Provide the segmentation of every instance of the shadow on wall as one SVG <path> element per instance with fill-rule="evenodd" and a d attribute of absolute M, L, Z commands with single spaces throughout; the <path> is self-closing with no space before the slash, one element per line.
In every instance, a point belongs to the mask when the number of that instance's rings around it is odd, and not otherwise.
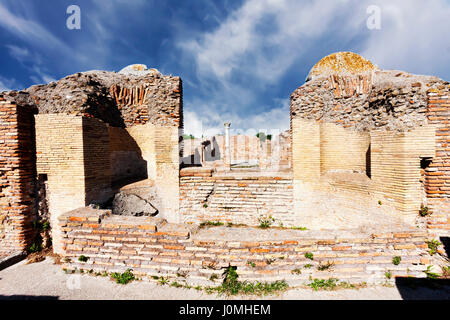
<path fill-rule="evenodd" d="M 201 167 L 202 165 L 201 160 L 201 156 L 198 150 L 198 148 L 196 148 L 194 154 L 192 154 L 188 156 L 180 158 L 180 169 L 191 167 Z"/>
<path fill-rule="evenodd" d="M 89 114 L 98 119 L 100 119 L 113 126 L 125 128 L 125 123 L 121 112 L 119 109 L 115 100 L 106 96 L 108 95 L 96 95 L 95 98 L 89 97 L 90 102 L 89 100 L 86 104 L 90 106 L 85 110 L 85 113 Z M 90 85 L 96 85 L 101 86 L 101 84 L 95 80 L 91 80 Z"/>
<path fill-rule="evenodd" d="M 202 143 L 204 145 L 205 155 L 205 161 L 212 161 L 221 160 L 221 153 L 219 147 L 219 146 L 215 137 L 214 137 L 210 140 L 206 141 Z"/>
<path fill-rule="evenodd" d="M 440 237 L 440 242 L 442 243 L 447 257 L 450 257 L 450 237 Z"/>
<path fill-rule="evenodd" d="M 425 279 L 419 278 L 399 277 L 395 279 L 396 286 L 403 300 L 450 300 L 450 279 Z"/>
<path fill-rule="evenodd" d="M 369 144 L 368 150 L 366 152 L 366 174 L 370 179 L 371 177 L 371 145 Z"/>
<path fill-rule="evenodd" d="M 111 128 L 106 124 L 95 119 L 87 118 L 83 118 L 83 145 L 85 181 L 86 205 L 93 203 L 100 204 L 107 202 L 113 195 L 113 190 L 112 185 L 125 184 L 148 178 L 147 165 L 147 161 L 143 160 L 142 152 L 135 140 L 129 134 L 127 130 L 115 127 Z"/>

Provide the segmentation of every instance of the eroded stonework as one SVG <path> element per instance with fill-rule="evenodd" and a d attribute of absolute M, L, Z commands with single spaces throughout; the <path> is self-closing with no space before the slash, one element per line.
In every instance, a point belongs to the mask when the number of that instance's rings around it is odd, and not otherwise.
<path fill-rule="evenodd" d="M 143 73 L 139 75 L 133 74 L 123 74 L 105 71 L 89 71 L 68 76 L 58 81 L 43 85 L 36 85 L 19 92 L 13 91 L 4 93 L 5 99 L 15 101 L 21 105 L 33 105 L 37 107 L 40 114 L 60 113 L 92 117 L 99 119 L 115 127 L 127 127 L 139 124 L 152 123 L 157 125 L 182 126 L 181 116 L 182 112 L 182 94 L 181 81 L 179 77 L 167 76 L 162 75 L 158 72 Z"/>

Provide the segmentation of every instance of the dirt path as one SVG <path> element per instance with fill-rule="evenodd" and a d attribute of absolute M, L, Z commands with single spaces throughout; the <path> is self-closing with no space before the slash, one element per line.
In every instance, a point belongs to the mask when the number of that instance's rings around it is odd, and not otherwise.
<path fill-rule="evenodd" d="M 0 272 L 0 299 L 51 299 L 70 300 L 74 299 L 89 300 L 97 299 L 114 300 L 204 300 L 227 299 L 245 299 L 252 300 L 261 298 L 245 296 L 228 298 L 221 296 L 209 295 L 204 292 L 193 289 L 174 288 L 144 281 L 133 282 L 126 285 L 118 285 L 107 277 L 97 277 L 86 275 L 72 275 L 64 273 L 58 265 L 53 264 L 53 258 L 48 258 L 40 263 L 26 264 L 26 260 Z M 445 285 L 440 290 L 425 288 L 404 288 L 379 286 L 360 289 L 351 289 L 332 291 L 314 291 L 310 289 L 291 289 L 278 296 L 267 296 L 262 299 L 269 300 L 287 299 L 300 300 L 328 300 L 332 299 L 343 300 L 399 300 L 404 298 L 409 299 L 450 299 L 450 285 Z"/>

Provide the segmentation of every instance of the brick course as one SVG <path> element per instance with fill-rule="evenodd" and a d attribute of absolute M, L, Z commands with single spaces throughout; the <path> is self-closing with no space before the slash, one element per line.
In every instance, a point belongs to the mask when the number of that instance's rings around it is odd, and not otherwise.
<path fill-rule="evenodd" d="M 275 240 L 254 240 L 210 238 L 202 239 L 185 226 L 166 224 L 154 218 L 138 218 L 110 217 L 108 212 L 89 209 L 80 209 L 60 216 L 60 224 L 64 229 L 64 257 L 71 259 L 62 267 L 71 270 L 122 272 L 129 268 L 136 274 L 151 276 L 161 276 L 184 279 L 188 278 L 195 282 L 205 283 L 214 273 L 221 277 L 224 268 L 235 265 L 241 280 L 278 280 L 285 279 L 292 283 L 304 283 L 309 281 L 309 277 L 318 278 L 329 278 L 334 277 L 352 282 L 385 282 L 385 272 L 389 271 L 394 276 L 406 276 L 425 277 L 426 238 L 427 234 L 416 230 L 406 230 L 402 232 L 391 232 L 383 234 L 368 234 L 357 237 L 326 237 L 326 232 L 314 236 L 301 232 L 289 239 Z M 317 266 L 328 261 L 334 262 L 334 267 L 329 271 L 318 271 Z M 403 259 L 399 266 L 394 266 L 391 259 L 395 256 L 399 256 Z M 315 260 L 309 260 L 303 255 L 307 252 L 312 252 Z M 85 263 L 77 261 L 81 254 L 90 259 Z M 294 269 L 301 269 L 302 273 L 298 275 L 293 274 Z M 305 264 L 312 264 L 312 269 L 305 268 Z"/>

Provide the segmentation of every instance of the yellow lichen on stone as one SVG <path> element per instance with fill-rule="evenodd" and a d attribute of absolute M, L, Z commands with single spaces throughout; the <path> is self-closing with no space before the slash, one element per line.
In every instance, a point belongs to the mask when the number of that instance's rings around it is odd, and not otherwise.
<path fill-rule="evenodd" d="M 323 74 L 340 73 L 348 73 L 355 74 L 362 73 L 375 70 L 380 70 L 378 67 L 368 60 L 357 54 L 352 52 L 338 52 L 327 56 L 321 59 L 311 70 L 308 76 L 308 80 L 315 76 Z"/>
<path fill-rule="evenodd" d="M 143 71 L 147 69 L 148 68 L 144 65 L 140 64 L 134 64 L 136 65 L 132 65 L 133 70 L 138 71 Z"/>

